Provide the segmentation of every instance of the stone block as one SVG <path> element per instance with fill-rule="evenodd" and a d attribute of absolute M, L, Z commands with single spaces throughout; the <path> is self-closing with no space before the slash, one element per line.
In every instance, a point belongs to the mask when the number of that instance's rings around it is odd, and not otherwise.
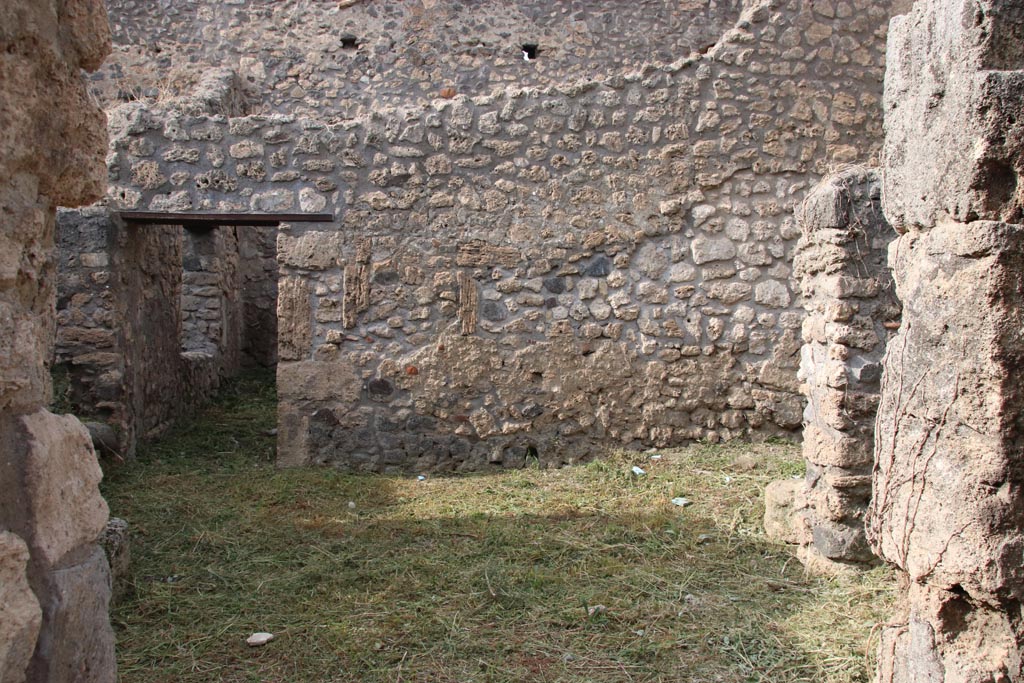
<path fill-rule="evenodd" d="M 310 419 L 307 412 L 297 408 L 284 401 L 278 401 L 278 430 L 276 463 L 277 467 L 296 467 L 308 465 L 313 461 L 309 443 Z"/>
<path fill-rule="evenodd" d="M 93 546 L 81 562 L 52 571 L 46 579 L 47 590 L 42 600 L 43 624 L 36 651 L 30 666 L 30 680 L 45 683 L 113 683 L 117 679 L 114 646 L 114 634 L 109 622 L 110 578 L 106 557 L 99 547 Z"/>
<path fill-rule="evenodd" d="M 328 402 L 335 405 L 344 405 L 356 402 L 361 394 L 363 382 L 356 375 L 350 362 L 305 360 L 297 362 L 280 362 L 277 369 L 277 389 L 280 402 L 295 405 L 306 403 L 319 403 Z"/>
<path fill-rule="evenodd" d="M 314 271 L 321 271 L 337 267 L 341 261 L 342 247 L 341 242 L 342 234 L 337 232 L 310 231 L 295 237 L 281 233 L 277 238 L 277 255 L 278 261 L 282 266 Z"/>
<path fill-rule="evenodd" d="M 108 509 L 97 488 L 102 476 L 88 430 L 74 416 L 56 416 L 43 409 L 34 413 L 14 418 L 5 451 L 19 454 L 9 462 L 1 464 L 3 492 L 0 496 L 0 522 L 23 535 L 32 549 L 33 555 L 49 565 L 57 565 L 71 552 L 94 541 L 106 526 Z"/>
<path fill-rule="evenodd" d="M 701 234 L 694 239 L 691 245 L 692 254 L 694 263 L 699 265 L 710 262 L 730 260 L 736 257 L 737 253 L 736 245 L 729 239 L 725 237 L 710 236 Z"/>
<path fill-rule="evenodd" d="M 1021 57 L 1019 9 L 1012 9 L 1009 0 L 956 0 L 952 2 L 917 2 L 910 14 L 894 19 L 890 35 L 885 90 L 884 200 L 886 214 L 897 229 L 929 229 L 945 216 L 962 223 L 978 220 L 1021 221 L 1024 197 L 1018 190 L 1024 183 L 1020 161 L 1024 152 L 1024 61 Z M 962 21 L 959 17 L 977 17 L 972 21 Z"/>
<path fill-rule="evenodd" d="M 29 558 L 28 548 L 19 537 L 9 532 L 0 532 L 0 683 L 24 683 L 27 667 L 34 651 L 40 628 L 42 614 L 37 598 L 30 588 L 26 574 Z"/>
<path fill-rule="evenodd" d="M 765 534 L 774 541 L 791 544 L 801 544 L 805 539 L 804 529 L 800 516 L 806 511 L 806 503 L 804 499 L 804 480 L 785 479 L 769 483 L 765 490 L 764 497 L 765 510 L 764 517 Z"/>
<path fill-rule="evenodd" d="M 278 287 L 278 354 L 281 361 L 307 359 L 311 355 L 312 333 L 312 316 L 310 291 L 308 281 L 299 277 L 285 277 L 280 280 Z"/>
<path fill-rule="evenodd" d="M 1022 486 L 1014 426 L 1024 412 L 1024 394 L 1019 389 L 1019 370 L 1024 362 L 1024 308 L 1020 285 L 1024 272 L 1024 226 L 982 222 L 965 225 L 946 222 L 921 235 L 903 235 L 893 249 L 897 288 L 906 305 L 903 325 L 885 361 L 886 387 L 878 413 L 875 486 L 870 529 L 876 551 L 917 579 L 944 586 L 960 585 L 978 600 L 1008 599 L 1024 592 L 1024 567 L 1019 560 L 1024 548 L 1024 509 L 1020 494 Z"/>
<path fill-rule="evenodd" d="M 872 558 L 871 550 L 865 536 L 863 525 L 853 525 L 827 520 L 815 515 L 812 524 L 812 535 L 814 548 L 823 556 L 833 561 L 856 562 L 869 562 Z"/>
<path fill-rule="evenodd" d="M 848 432 L 843 432 L 824 425 L 804 424 L 803 456 L 811 463 L 827 467 L 838 467 L 846 469 L 869 468 L 873 460 L 873 428 L 866 429 L 864 434 L 852 435 Z"/>

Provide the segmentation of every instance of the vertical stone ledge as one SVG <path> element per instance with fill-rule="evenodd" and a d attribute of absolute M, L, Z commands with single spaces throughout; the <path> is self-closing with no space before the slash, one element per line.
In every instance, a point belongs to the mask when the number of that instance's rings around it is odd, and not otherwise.
<path fill-rule="evenodd" d="M 803 562 L 818 571 L 837 571 L 847 565 L 870 562 L 873 558 L 865 536 L 864 519 L 871 493 L 872 451 L 882 358 L 891 329 L 899 323 L 900 307 L 885 259 L 887 245 L 895 235 L 880 211 L 880 180 L 875 170 L 852 168 L 824 180 L 807 195 L 799 215 L 803 232 L 794 261 L 794 276 L 799 278 L 802 304 L 808 315 L 804 321 L 799 378 L 807 403 L 804 418 L 803 455 L 807 462 L 807 473 L 802 487 L 775 485 L 766 497 L 766 531 L 778 540 L 798 544 Z"/>

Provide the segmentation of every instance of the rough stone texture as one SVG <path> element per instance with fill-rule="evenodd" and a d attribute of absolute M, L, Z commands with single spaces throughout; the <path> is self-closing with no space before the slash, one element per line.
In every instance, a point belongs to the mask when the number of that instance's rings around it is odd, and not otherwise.
<path fill-rule="evenodd" d="M 99 539 L 100 544 L 106 557 L 110 570 L 111 593 L 110 602 L 114 603 L 118 601 L 123 593 L 130 569 L 131 559 L 131 537 L 129 525 L 125 519 L 111 517 Z"/>
<path fill-rule="evenodd" d="M 856 167 L 826 178 L 808 194 L 799 213 L 802 232 L 794 264 L 794 275 L 800 279 L 801 300 L 808 316 L 804 320 L 799 378 L 808 401 L 804 416 L 803 454 L 807 462 L 806 484 L 801 499 L 807 507 L 794 509 L 792 527 L 803 530 L 795 542 L 785 528 L 776 538 L 801 545 L 803 560 L 813 553 L 820 556 L 809 562 L 819 568 L 835 563 L 860 563 L 872 560 L 864 529 L 864 518 L 871 493 L 875 419 L 881 375 L 881 361 L 891 330 L 898 326 L 900 307 L 886 262 L 887 246 L 896 235 L 881 213 L 879 179 L 875 171 Z M 770 535 L 781 525 L 767 522 L 783 515 L 766 499 L 766 529 Z"/>
<path fill-rule="evenodd" d="M 443 91 L 474 96 L 511 84 L 534 87 L 585 79 L 598 80 L 649 62 L 668 62 L 707 50 L 723 33 L 734 26 L 745 3 L 740 1 L 584 0 L 445 1 L 397 0 L 349 3 L 250 1 L 241 4 L 214 0 L 179 0 L 154 13 L 150 4 L 136 0 L 108 0 L 117 48 L 93 86 L 104 103 L 191 94 L 205 69 L 226 66 L 240 73 L 251 109 L 323 116 L 352 116 L 382 103 L 424 102 L 439 96 Z M 522 44 L 536 44 L 540 50 L 536 61 L 523 60 Z"/>
<path fill-rule="evenodd" d="M 106 508 L 97 490 L 98 470 L 87 430 L 76 419 L 53 416 L 43 409 L 52 395 L 49 366 L 53 351 L 55 282 L 54 243 L 55 205 L 80 205 L 97 199 L 105 190 L 104 155 L 106 144 L 103 116 L 87 95 L 80 69 L 95 69 L 110 48 L 104 6 L 96 0 L 34 2 L 11 0 L 0 4 L 0 400 L 0 531 L 14 530 L 31 548 L 26 575 L 43 614 L 38 629 L 26 620 L 26 605 L 8 592 L 15 584 L 8 584 L 11 550 L 5 550 L 0 605 L 0 629 L 4 635 L 0 652 L 0 672 L 4 681 L 114 681 L 113 641 L 102 586 L 106 576 L 105 560 L 88 561 L 96 548 L 94 528 L 105 521 Z M 72 571 L 91 589 L 72 595 L 62 590 L 65 573 Z M 35 653 L 26 670 L 25 653 Z M 60 648 L 49 648 L 60 637 Z"/>
<path fill-rule="evenodd" d="M 1018 650 L 999 652 L 997 642 L 979 649 L 978 642 L 994 622 L 1020 637 L 1020 610 L 1008 606 L 1017 603 L 1024 587 L 1021 553 L 1024 546 L 1024 504 L 1020 501 L 1019 426 L 1023 405 L 1017 376 L 1024 358 L 1024 313 L 1021 280 L 1024 270 L 1024 226 L 987 222 L 968 224 L 946 223 L 923 233 L 907 233 L 891 246 L 891 255 L 899 296 L 905 303 L 904 323 L 886 358 L 883 394 L 878 416 L 879 431 L 870 528 L 874 548 L 882 557 L 907 572 L 916 589 L 910 593 L 910 617 L 934 631 L 934 646 L 941 670 L 961 672 L 961 681 L 1016 680 L 1021 674 Z M 897 648 L 891 680 L 914 680 L 906 674 L 930 648 L 904 644 Z M 943 590 L 956 600 L 946 609 L 941 607 Z M 929 598 L 919 605 L 914 596 Z"/>
<path fill-rule="evenodd" d="M 878 3 L 794 3 L 746 7 L 706 52 L 581 82 L 546 77 L 541 88 L 508 87 L 484 94 L 418 101 L 398 69 L 394 85 L 410 92 L 403 106 L 388 107 L 390 85 L 378 84 L 372 113 L 316 119 L 288 113 L 228 118 L 130 102 L 111 113 L 110 202 L 113 207 L 186 210 L 324 210 L 336 216 L 334 226 L 283 226 L 279 232 L 279 355 L 282 364 L 313 360 L 353 368 L 358 400 L 282 406 L 279 445 L 288 462 L 327 462 L 364 469 L 457 469 L 521 463 L 533 451 L 548 465 L 576 461 L 609 444 L 633 447 L 791 433 L 802 421 L 796 373 L 802 312 L 788 282 L 798 231 L 791 212 L 830 164 L 877 158 L 882 44 L 889 7 Z"/>
<path fill-rule="evenodd" d="M 220 228 L 200 234 L 177 226 L 135 226 L 113 220 L 105 207 L 97 206 L 60 212 L 58 222 L 59 252 L 56 364 L 68 380 L 63 398 L 76 414 L 110 425 L 116 433 L 115 445 L 101 453 L 130 457 L 139 438 L 152 437 L 208 399 L 224 378 L 235 373 L 242 364 L 246 339 L 266 336 L 266 317 L 276 295 L 276 276 L 248 289 L 247 281 L 266 272 L 266 235 L 244 248 L 246 228 Z M 264 340 L 254 352 L 266 357 L 271 343 Z M 251 316 L 256 327 L 245 325 Z"/>
<path fill-rule="evenodd" d="M 888 628 L 881 639 L 879 683 L 919 681 L 985 683 L 1023 679 L 1021 598 L 1024 593 L 1024 505 L 1020 446 L 1024 399 L 1018 373 L 1024 358 L 1024 234 L 1018 197 L 980 172 L 1011 161 L 996 174 L 1015 183 L 1020 170 L 1018 114 L 1024 102 L 1024 16 L 1018 3 L 988 0 L 920 0 L 908 16 L 897 20 L 890 48 L 892 87 L 887 87 L 885 208 L 888 216 L 905 233 L 889 247 L 897 293 L 904 304 L 903 322 L 886 355 L 875 455 L 874 492 L 867 531 L 875 552 L 908 574 L 906 624 Z M 907 112 L 919 112 L 934 107 L 946 120 L 916 120 L 913 131 L 906 123 Z M 919 88 L 907 81 L 908 68 L 916 63 L 924 77 Z M 1017 223 L 972 220 L 979 217 L 1011 219 Z"/>
<path fill-rule="evenodd" d="M 26 669 L 32 655 L 41 624 L 41 611 L 38 600 L 28 584 L 26 573 L 30 555 L 24 541 L 14 534 L 0 531 L 0 604 L 3 608 L 0 624 L 0 683 L 24 683 Z"/>
<path fill-rule="evenodd" d="M 948 3 L 919 3 L 911 14 L 894 20 L 885 81 L 885 96 L 887 105 L 885 159 L 885 207 L 888 218 L 900 231 L 914 227 L 924 230 L 947 217 L 965 224 L 979 219 L 1020 223 L 1024 215 L 1024 102 L 1020 95 L 1024 82 L 1020 69 L 1022 36 L 1020 31 L 1021 9 L 1013 0 L 994 1 L 960 0 Z M 924 31 L 932 38 L 925 44 L 919 38 Z"/>
<path fill-rule="evenodd" d="M 115 680 L 114 633 L 108 624 L 98 624 L 95 615 L 102 615 L 105 622 L 110 598 L 110 576 L 107 560 L 102 549 L 93 544 L 85 555 L 73 564 L 56 568 L 47 576 L 46 597 L 41 602 L 45 627 L 41 632 L 30 671 L 30 680 L 51 683 L 64 683 L 68 681 L 87 683 L 100 683 Z"/>
<path fill-rule="evenodd" d="M 97 491 L 102 476 L 87 429 L 74 416 L 56 416 L 42 409 L 32 414 L 20 416 L 12 422 L 5 424 L 4 445 L 19 456 L 0 463 L 0 470 L 5 487 L 0 506 L 0 521 L 24 537 L 32 549 L 34 560 L 56 565 L 75 550 L 96 540 L 106 524 L 108 513 L 107 505 Z"/>
<path fill-rule="evenodd" d="M 774 481 L 768 484 L 764 492 L 765 509 L 764 526 L 766 535 L 774 540 L 785 543 L 804 546 L 811 542 L 809 531 L 805 523 L 805 515 L 800 514 L 806 511 L 807 505 L 804 496 L 805 485 L 801 479 L 787 479 Z"/>

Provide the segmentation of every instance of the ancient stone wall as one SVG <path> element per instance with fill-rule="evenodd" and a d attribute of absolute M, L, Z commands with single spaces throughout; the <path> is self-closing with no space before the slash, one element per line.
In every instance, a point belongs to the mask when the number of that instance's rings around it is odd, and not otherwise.
<path fill-rule="evenodd" d="M 1024 175 L 1024 13 L 1019 2 L 1004 0 L 918 0 L 910 14 L 893 21 L 886 81 L 885 214 L 901 235 L 890 247 L 890 263 L 904 311 L 902 324 L 886 355 L 879 412 L 874 487 L 868 530 L 874 551 L 907 574 L 907 611 L 902 624 L 884 630 L 880 651 L 879 682 L 938 681 L 968 683 L 1021 680 L 1024 674 L 1022 613 L 1024 528 L 1021 433 L 1024 404 L 1019 374 L 1024 360 L 1024 226 L 1022 222 Z"/>
<path fill-rule="evenodd" d="M 193 114 L 132 103 L 112 111 L 111 204 L 152 210 L 331 211 L 335 225 L 283 227 L 278 238 L 281 423 L 280 454 L 282 463 L 325 462 L 375 469 L 480 467 L 487 463 L 520 464 L 535 454 L 547 463 L 570 462 L 612 445 L 635 446 L 783 433 L 799 427 L 802 408 L 796 381 L 802 315 L 789 283 L 797 229 L 791 213 L 806 191 L 832 164 L 876 158 L 885 10 L 878 3 L 797 3 L 748 11 L 705 56 L 586 82 L 379 109 L 364 117 L 328 121 L 283 115 L 238 117 Z"/>
<path fill-rule="evenodd" d="M 273 367 L 277 362 L 277 294 L 278 268 L 276 254 L 277 227 L 252 226 L 241 228 L 237 231 L 239 246 L 240 289 L 243 309 L 243 319 L 242 364 L 253 366 Z"/>
<path fill-rule="evenodd" d="M 249 0 L 241 3 L 216 0 L 180 0 L 161 2 L 157 11 L 151 2 L 108 0 L 114 28 L 115 53 L 93 83 L 94 90 L 107 105 L 127 99 L 156 100 L 187 93 L 206 67 L 229 67 L 239 72 L 248 91 L 251 113 L 296 113 L 328 119 L 354 116 L 378 106 L 428 102 L 448 87 L 457 93 L 476 97 L 507 86 L 542 87 L 580 79 L 600 80 L 648 62 L 667 63 L 708 49 L 739 20 L 742 0 L 632 0 L 565 0 L 555 3 L 544 0 L 398 0 L 331 3 L 288 0 Z M 536 59 L 524 60 L 523 45 L 537 45 Z"/>
<path fill-rule="evenodd" d="M 806 311 L 799 377 L 807 402 L 804 416 L 803 453 L 808 465 L 804 481 L 785 480 L 771 484 L 766 491 L 766 530 L 774 538 L 799 545 L 801 560 L 812 570 L 828 572 L 873 559 L 865 534 L 864 518 L 870 500 L 876 413 L 881 375 L 881 360 L 892 331 L 898 324 L 901 310 L 886 261 L 887 245 L 897 236 L 881 214 L 880 179 L 876 171 L 855 167 L 827 177 L 809 193 L 798 213 L 802 231 L 794 263 L 794 276 L 799 278 L 800 299 Z"/>
<path fill-rule="evenodd" d="M 80 69 L 96 69 L 109 49 L 109 34 L 102 2 L 15 1 L 0 3 L 0 677 L 5 681 L 115 681 L 114 641 L 107 614 L 110 589 L 107 562 L 96 541 L 107 521 L 107 508 L 97 489 L 101 473 L 86 429 L 75 417 L 54 415 L 45 409 L 51 398 L 49 366 L 54 344 L 55 255 L 54 246 L 55 206 L 85 204 L 102 196 L 104 185 L 103 155 L 106 144 L 103 116 L 87 95 Z"/>
<path fill-rule="evenodd" d="M 247 308 L 269 309 L 265 291 L 254 292 L 253 304 L 246 303 L 242 270 L 242 247 L 235 227 L 196 232 L 177 226 L 129 225 L 112 218 L 106 206 L 96 206 L 85 209 L 62 211 L 59 218 L 59 249 L 56 362 L 59 376 L 67 378 L 66 395 L 60 398 L 79 416 L 111 425 L 116 431 L 116 446 L 102 451 L 121 457 L 131 456 L 139 438 L 151 438 L 207 400 L 225 377 L 235 374 L 241 365 L 247 332 L 245 322 Z"/>

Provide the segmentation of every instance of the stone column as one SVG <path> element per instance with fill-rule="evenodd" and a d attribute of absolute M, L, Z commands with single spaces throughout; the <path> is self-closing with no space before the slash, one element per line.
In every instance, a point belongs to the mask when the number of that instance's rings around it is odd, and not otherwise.
<path fill-rule="evenodd" d="M 48 370 L 53 354 L 55 330 L 55 297 L 54 230 L 56 205 L 75 206 L 101 197 L 105 186 L 105 119 L 86 92 L 80 69 L 96 69 L 111 47 L 102 0 L 6 0 L 0 4 L 0 681 L 11 682 L 114 681 L 113 635 L 107 614 L 109 583 L 107 563 L 96 542 L 107 521 L 107 508 L 98 490 L 100 471 L 87 429 L 75 417 L 55 415 L 46 410 L 52 390 Z"/>
<path fill-rule="evenodd" d="M 890 247 L 890 261 L 904 312 L 901 326 L 886 355 L 875 452 L 874 492 L 867 533 L 875 552 L 907 574 L 907 614 L 882 634 L 878 682 L 992 683 L 1024 680 L 1022 599 L 1024 595 L 1024 396 L 1020 373 L 1024 363 L 1024 41 L 1024 10 L 1017 0 L 918 0 L 910 14 L 893 20 L 889 41 L 885 102 L 884 205 L 886 216 L 901 235 Z"/>
<path fill-rule="evenodd" d="M 874 170 L 855 167 L 826 178 L 809 193 L 799 213 L 802 232 L 794 263 L 794 276 L 799 279 L 802 303 L 807 313 L 804 323 L 799 376 L 807 402 L 804 417 L 803 454 L 808 464 L 805 480 L 774 482 L 766 493 L 766 529 L 774 538 L 798 544 L 801 559 L 807 567 L 827 573 L 873 559 L 864 531 L 864 519 L 871 493 L 871 469 L 882 357 L 891 329 L 898 325 L 900 309 L 885 258 L 887 245 L 895 235 L 882 215 L 880 199 L 881 182 Z"/>

